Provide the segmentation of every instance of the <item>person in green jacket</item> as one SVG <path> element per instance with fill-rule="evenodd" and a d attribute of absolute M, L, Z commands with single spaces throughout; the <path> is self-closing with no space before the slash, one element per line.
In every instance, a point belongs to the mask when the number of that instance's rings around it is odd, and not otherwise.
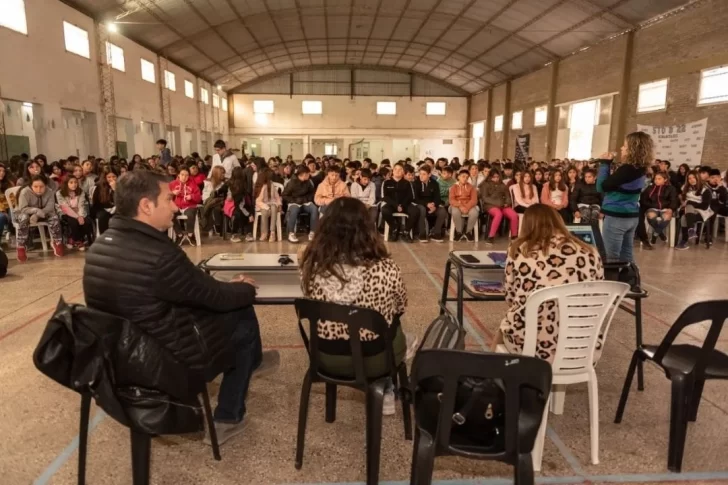
<path fill-rule="evenodd" d="M 449 206 L 449 193 L 450 187 L 455 184 L 455 180 L 453 176 L 453 170 L 450 166 L 446 166 L 441 169 L 440 177 L 437 180 L 440 190 L 440 196 L 443 206 L 445 207 Z"/>

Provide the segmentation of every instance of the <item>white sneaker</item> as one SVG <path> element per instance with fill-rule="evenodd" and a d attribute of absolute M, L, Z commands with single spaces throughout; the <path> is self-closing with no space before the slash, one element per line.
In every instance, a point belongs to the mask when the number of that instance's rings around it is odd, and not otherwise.
<path fill-rule="evenodd" d="M 222 445 L 235 436 L 242 433 L 248 426 L 249 422 L 245 417 L 240 423 L 229 423 L 215 422 L 214 424 L 217 436 L 218 444 Z M 203 438 L 203 443 L 211 446 L 211 440 L 209 430 L 206 430 L 204 440 Z"/>
<path fill-rule="evenodd" d="M 298 243 L 299 241 L 295 234 L 293 233 L 289 233 L 288 238 L 289 242 L 294 243 Z"/>
<path fill-rule="evenodd" d="M 311 241 L 313 241 L 314 237 L 314 232 L 310 232 L 308 236 L 308 240 Z"/>
<path fill-rule="evenodd" d="M 248 242 L 254 242 L 255 240 L 254 236 L 251 234 L 249 234 L 245 236 L 245 241 Z"/>
<path fill-rule="evenodd" d="M 237 235 L 233 235 L 230 240 L 233 243 L 238 243 L 242 242 L 242 241 L 241 237 Z"/>
<path fill-rule="evenodd" d="M 383 412 L 382 410 L 384 416 L 390 416 L 395 414 L 395 397 L 393 389 L 389 389 L 385 391 L 383 402 Z"/>

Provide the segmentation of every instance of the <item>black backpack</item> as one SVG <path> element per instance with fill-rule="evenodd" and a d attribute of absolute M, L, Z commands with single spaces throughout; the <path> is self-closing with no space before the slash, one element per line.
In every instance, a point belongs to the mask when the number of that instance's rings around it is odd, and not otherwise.
<path fill-rule="evenodd" d="M 9 262 L 7 257 L 5 253 L 3 252 L 1 248 L 0 249 L 0 278 L 6 276 Z"/>
<path fill-rule="evenodd" d="M 496 380 L 462 377 L 457 388 L 455 411 L 452 417 L 453 423 L 452 431 L 466 438 L 475 445 L 497 449 L 504 448 L 505 415 L 504 411 L 505 393 L 501 385 Z M 418 350 L 428 349 L 464 350 L 465 331 L 448 311 L 430 323 Z M 443 387 L 442 377 L 433 377 L 420 382 L 416 390 L 418 405 L 418 409 L 422 409 L 422 419 L 438 420 Z M 416 365 L 416 355 L 412 366 Z"/>

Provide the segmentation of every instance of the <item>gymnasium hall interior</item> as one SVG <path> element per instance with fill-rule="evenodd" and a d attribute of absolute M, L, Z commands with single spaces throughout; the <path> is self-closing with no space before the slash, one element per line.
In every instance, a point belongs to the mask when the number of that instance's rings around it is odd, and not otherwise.
<path fill-rule="evenodd" d="M 728 0 L 0 0 L 0 483 L 4 485 L 144 484 L 274 485 L 728 484 L 728 302 Z M 221 417 L 222 399 L 242 362 L 201 378 L 181 355 L 188 322 L 208 355 L 196 318 L 203 310 L 213 324 L 237 307 L 208 309 L 248 287 L 262 345 L 260 368 L 248 370 L 236 406 L 244 411 L 230 423 Z M 539 213 L 594 266 L 588 276 L 568 253 L 529 256 L 514 246 L 530 243 Z M 352 340 L 345 325 L 304 315 L 372 303 L 373 316 Z M 140 354 L 119 336 L 103 339 L 88 315 L 104 315 L 152 346 Z M 344 253 L 334 264 L 316 245 L 343 251 L 356 245 L 393 272 L 371 273 L 372 263 Z M 561 309 L 547 324 L 534 297 L 551 287 Z M 185 378 L 173 378 L 138 365 L 172 361 Z M 350 375 L 333 379 L 326 366 L 345 357 Z M 564 274 L 527 280 L 524 273 L 551 265 Z M 152 374 L 162 388 L 185 387 L 185 398 L 143 384 Z M 379 310 L 395 284 L 399 311 Z M 319 270 L 327 264 L 346 265 L 347 280 Z M 381 355 L 385 370 L 375 380 L 368 365 Z M 345 337 L 324 335 L 325 325 L 343 325 Z M 170 207 L 168 224 L 144 226 Z M 163 327 L 174 336 L 168 344 L 154 329 Z M 332 224 L 361 221 L 348 232 Z M 428 329 L 458 336 L 436 340 Z M 560 333 L 544 343 L 546 325 Z M 637 166 L 637 178 L 615 180 Z M 133 192 L 152 179 L 153 192 Z"/>

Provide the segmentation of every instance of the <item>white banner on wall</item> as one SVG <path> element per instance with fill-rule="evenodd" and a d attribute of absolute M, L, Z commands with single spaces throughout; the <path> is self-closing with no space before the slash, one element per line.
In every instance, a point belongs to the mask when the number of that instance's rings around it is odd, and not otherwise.
<path fill-rule="evenodd" d="M 701 161 L 707 124 L 707 118 L 692 123 L 664 126 L 637 125 L 637 130 L 650 134 L 655 144 L 655 158 L 668 160 L 679 164 L 686 163 L 692 166 L 699 165 Z"/>

